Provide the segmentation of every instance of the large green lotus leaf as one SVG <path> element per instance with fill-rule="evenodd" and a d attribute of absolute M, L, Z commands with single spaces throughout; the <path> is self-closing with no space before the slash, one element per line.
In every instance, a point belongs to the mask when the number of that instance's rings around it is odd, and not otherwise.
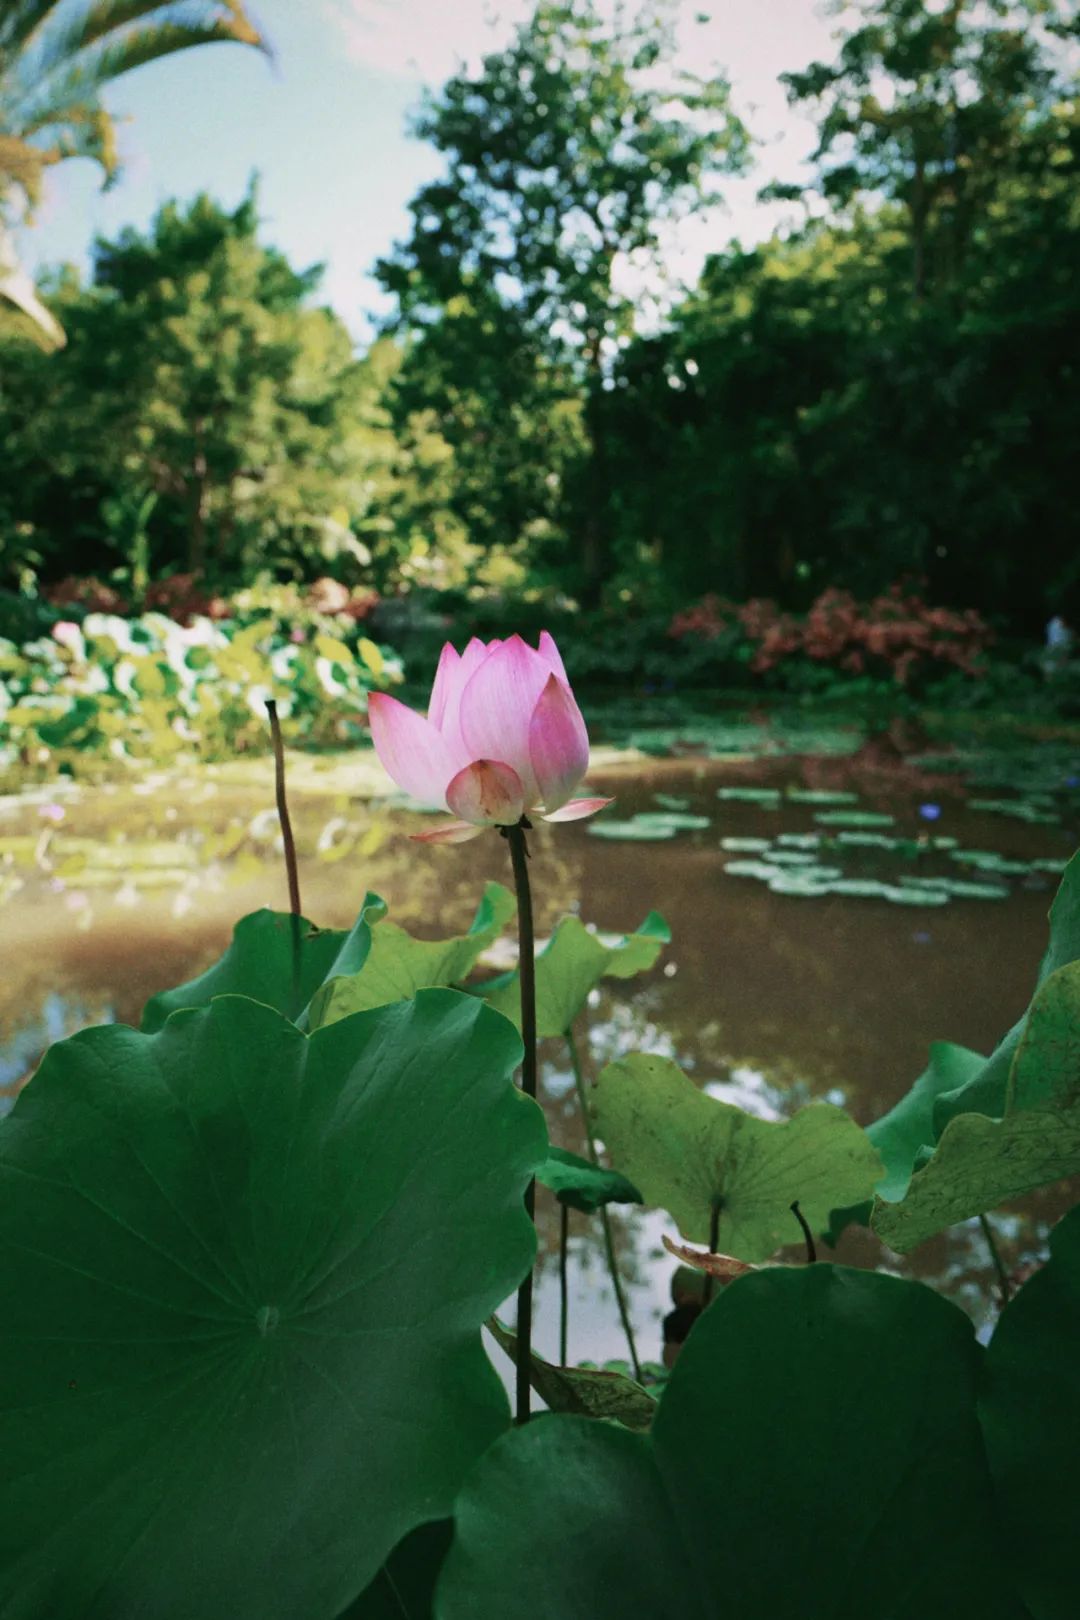
<path fill-rule="evenodd" d="M 986 1061 L 982 1055 L 953 1043 L 937 1042 L 931 1044 L 929 1065 L 907 1094 L 884 1116 L 867 1127 L 866 1134 L 880 1154 L 885 1173 L 874 1189 L 879 1198 L 897 1201 L 905 1197 L 920 1149 L 933 1141 L 933 1110 L 936 1099 L 942 1092 L 954 1090 L 966 1083 L 967 1078 L 983 1068 Z M 832 1211 L 829 1241 L 834 1243 L 849 1223 L 868 1224 L 872 1209 L 872 1199 L 857 1206 Z"/>
<path fill-rule="evenodd" d="M 616 1421 L 633 1430 L 640 1431 L 650 1427 L 657 1405 L 656 1397 L 632 1378 L 621 1372 L 552 1364 L 531 1351 L 530 1360 L 530 1385 L 552 1411 L 575 1413 L 597 1419 Z M 493 1316 L 486 1325 L 498 1344 L 516 1364 L 517 1336 Z"/>
<path fill-rule="evenodd" d="M 468 1478 L 455 1509 L 455 1536 L 437 1591 L 438 1620 L 499 1616 L 541 1620 L 848 1620 L 1026 1620 L 1003 1567 L 1005 1544 L 995 1513 L 975 1407 L 980 1351 L 964 1313 L 918 1283 L 823 1264 L 763 1271 L 734 1282 L 694 1325 L 646 1437 L 573 1417 L 546 1417 L 499 1439 Z"/>
<path fill-rule="evenodd" d="M 89 1030 L 53 1047 L 0 1134 L 0 1611 L 7 1620 L 195 1620 L 330 1620 L 370 1583 L 392 1548 L 415 1524 L 447 1515 L 464 1471 L 507 1422 L 506 1398 L 481 1345 L 479 1326 L 528 1270 L 535 1244 L 521 1196 L 547 1145 L 541 1112 L 509 1084 L 521 1047 L 512 1030 L 473 997 L 431 990 L 412 1001 L 342 1021 L 308 1038 L 271 1008 L 234 996 L 175 1016 L 154 1036 L 115 1026 Z"/>
<path fill-rule="evenodd" d="M 309 1014 L 312 1027 L 319 1028 L 356 1012 L 411 998 L 419 989 L 453 985 L 465 980 L 483 951 L 491 945 L 515 911 L 515 902 L 508 889 L 497 883 L 489 883 L 468 933 L 440 941 L 420 941 L 396 924 L 381 920 L 371 932 L 371 946 L 358 972 L 330 979 L 314 996 Z"/>
<path fill-rule="evenodd" d="M 636 931 L 610 944 L 587 928 L 576 916 L 560 920 L 548 944 L 536 957 L 537 1034 L 542 1038 L 564 1035 L 584 1007 L 590 992 L 604 977 L 629 978 L 650 969 L 671 937 L 667 923 L 659 914 L 652 911 Z M 520 1028 L 520 995 L 518 973 L 514 971 L 480 988 L 488 1003 Z"/>
<path fill-rule="evenodd" d="M 927 1164 L 916 1172 L 901 1203 L 876 1202 L 872 1218 L 873 1230 L 894 1249 L 904 1254 L 945 1227 L 984 1212 L 1043 1185 L 1080 1172 L 1080 961 L 1055 970 L 1036 994 L 1016 1052 L 1008 1082 L 1005 1117 L 999 1120 L 972 1111 L 951 1119 Z"/>
<path fill-rule="evenodd" d="M 979 1408 L 991 1472 L 1010 1537 L 1010 1557 L 1017 1569 L 1021 1589 L 1035 1620 L 1074 1620 L 1080 1612 L 1080 1571 L 1076 1555 L 1076 1531 L 1080 1516 L 1080 1493 L 1076 1468 L 1080 1413 L 1080 1208 L 1075 1208 L 1052 1233 L 1050 1262 L 1028 1281 L 1002 1314 L 987 1354 Z"/>
<path fill-rule="evenodd" d="M 1005 1113 L 1011 1068 L 1030 1013 L 1028 1009 L 1007 1033 L 981 1069 L 971 1074 L 962 1085 L 939 1096 L 934 1108 L 935 1139 L 941 1136 L 950 1120 L 967 1113 L 980 1113 L 999 1120 Z M 1049 977 L 1063 966 L 1080 959 L 1080 857 L 1078 853 L 1067 865 L 1049 915 L 1050 938 L 1037 977 L 1034 996 Z"/>
<path fill-rule="evenodd" d="M 605 1066 L 592 1092 L 595 1126 L 614 1162 L 640 1187 L 646 1202 L 667 1209 L 687 1239 L 708 1243 L 714 1206 L 719 1210 L 716 1250 L 750 1262 L 766 1259 L 782 1244 L 800 1241 L 800 1231 L 790 1206 L 795 1201 L 813 1229 L 823 1229 L 834 1206 L 865 1201 L 882 1172 L 881 1159 L 863 1131 L 839 1107 L 814 1102 L 784 1122 L 761 1121 L 698 1090 L 671 1059 L 635 1053 Z"/>
<path fill-rule="evenodd" d="M 152 996 L 144 1009 L 141 1026 L 145 1033 L 157 1032 L 175 1010 L 207 1006 L 216 995 L 239 994 L 263 1003 L 290 1017 L 297 1014 L 327 977 L 338 971 L 355 972 L 367 953 L 372 915 L 385 909 L 378 897 L 368 894 L 356 925 L 350 932 L 321 930 L 304 918 L 299 918 L 300 966 L 298 981 L 294 975 L 294 920 L 290 914 L 264 909 L 250 914 L 237 922 L 231 943 L 219 961 L 194 980 Z"/>

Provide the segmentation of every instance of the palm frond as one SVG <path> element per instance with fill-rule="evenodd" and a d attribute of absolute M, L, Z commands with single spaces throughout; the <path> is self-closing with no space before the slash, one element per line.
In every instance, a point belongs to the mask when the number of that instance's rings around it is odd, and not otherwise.
<path fill-rule="evenodd" d="M 40 299 L 31 277 L 19 262 L 13 238 L 0 221 L 0 300 L 21 311 L 33 324 L 39 333 L 44 346 L 51 349 L 62 347 L 66 341 L 64 330 Z"/>
<path fill-rule="evenodd" d="M 39 144 L 48 132 L 87 108 L 94 109 L 103 138 L 97 147 L 80 137 L 78 154 L 96 157 L 109 174 L 115 166 L 114 157 L 107 149 L 113 125 L 101 112 L 97 94 L 105 84 L 138 67 L 195 46 L 212 43 L 242 43 L 267 48 L 238 0 L 219 0 L 193 5 L 192 0 L 95 0 L 58 29 L 48 28 L 45 36 L 3 81 L 0 105 L 4 105 L 4 121 L 11 133 Z"/>
<path fill-rule="evenodd" d="M 6 54 L 13 53 L 22 48 L 63 0 L 7 0 L 0 11 L 0 52 Z"/>
<path fill-rule="evenodd" d="M 82 0 L 78 7 L 62 7 L 48 27 L 43 28 L 33 48 L 32 77 L 41 79 L 75 58 L 80 53 L 109 40 L 110 36 L 125 37 L 173 27 L 195 35 L 206 29 L 223 30 L 213 36 L 266 49 L 262 38 L 246 14 L 240 0 Z"/>

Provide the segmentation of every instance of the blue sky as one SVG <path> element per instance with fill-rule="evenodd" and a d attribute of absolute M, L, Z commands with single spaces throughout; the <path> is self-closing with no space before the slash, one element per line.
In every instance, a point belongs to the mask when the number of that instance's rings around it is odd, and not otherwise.
<path fill-rule="evenodd" d="M 406 229 L 408 199 L 440 167 L 435 153 L 407 135 L 407 121 L 425 83 L 436 85 L 462 61 L 473 62 L 507 36 L 529 0 L 269 0 L 253 0 L 251 9 L 274 45 L 273 64 L 243 47 L 213 46 L 140 69 L 111 88 L 107 102 L 119 119 L 124 173 L 112 192 L 102 193 L 98 171 L 87 162 L 69 162 L 51 176 L 37 225 L 23 233 L 21 253 L 29 265 L 69 260 L 84 264 L 94 233 L 112 235 L 126 224 L 145 225 L 163 200 L 207 190 L 227 205 L 239 200 L 253 171 L 259 171 L 264 234 L 300 265 L 326 262 L 323 295 L 362 341 L 381 305 L 370 267 Z M 729 71 L 738 107 L 764 143 L 754 178 L 727 185 L 727 211 L 688 224 L 669 245 L 671 275 L 692 280 L 706 254 L 736 235 L 746 242 L 768 234 L 784 211 L 756 204 L 753 193 L 766 178 L 796 176 L 812 142 L 812 127 L 788 110 L 775 76 L 831 51 L 829 25 L 810 0 L 681 0 L 685 60 L 700 72 L 716 60 Z"/>

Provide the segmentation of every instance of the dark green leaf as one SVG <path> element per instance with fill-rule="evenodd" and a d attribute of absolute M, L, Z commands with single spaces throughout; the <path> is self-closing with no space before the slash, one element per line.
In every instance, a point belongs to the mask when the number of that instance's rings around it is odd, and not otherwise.
<path fill-rule="evenodd" d="M 1051 1260 L 1026 1283 L 1002 1314 L 988 1350 L 979 1409 L 991 1472 L 1009 1535 L 1010 1561 L 1017 1569 L 1019 1586 L 1035 1620 L 1072 1620 L 1080 1610 L 1080 1582 L 1074 1545 L 1080 1505 L 1076 1460 L 1080 1421 L 1080 1385 L 1076 1377 L 1080 1348 L 1080 1211 L 1079 1207 L 1066 1216 L 1051 1236 Z"/>
<path fill-rule="evenodd" d="M 300 969 L 298 990 L 294 985 L 293 962 L 293 920 L 290 914 L 261 909 L 237 922 L 231 943 L 220 960 L 195 980 L 152 996 L 144 1009 L 141 1026 L 146 1034 L 159 1030 L 173 1011 L 208 1005 L 213 997 L 236 993 L 264 1003 L 287 1016 L 296 1016 L 329 974 L 341 970 L 338 965 L 343 956 L 353 970 L 364 958 L 370 936 L 367 917 L 371 907 L 382 907 L 378 897 L 369 895 L 357 924 L 351 932 L 321 931 L 300 917 Z"/>
<path fill-rule="evenodd" d="M 610 1202 L 642 1203 L 642 1194 L 624 1175 L 595 1164 L 564 1149 L 550 1145 L 545 1163 L 537 1170 L 537 1180 L 555 1194 L 561 1202 L 584 1213 L 593 1213 Z"/>
<path fill-rule="evenodd" d="M 437 1590 L 440 1620 L 527 1615 L 534 1620 L 808 1620 L 808 1616 L 901 1620 L 1026 1620 L 1005 1570 L 1006 1545 L 995 1513 L 975 1408 L 980 1351 L 964 1313 L 917 1283 L 822 1265 L 767 1270 L 733 1283 L 694 1327 L 672 1374 L 648 1436 L 569 1417 L 547 1417 L 499 1439 L 470 1476 L 455 1507 L 456 1534 Z"/>
<path fill-rule="evenodd" d="M 154 1036 L 119 1026 L 92 1029 L 52 1048 L 0 1135 L 0 1290 L 5 1302 L 0 1354 L 0 1609 L 20 1620 L 122 1620 L 227 1615 L 233 1620 L 331 1620 L 372 1580 L 391 1549 L 418 1522 L 447 1515 L 463 1472 L 507 1422 L 506 1399 L 481 1346 L 479 1326 L 530 1265 L 534 1242 L 521 1197 L 546 1148 L 542 1115 L 508 1083 L 521 1049 L 511 1029 L 474 998 L 433 990 L 412 1001 L 342 1021 L 307 1038 L 270 1008 L 236 996 L 176 1015 Z"/>
<path fill-rule="evenodd" d="M 370 1586 L 344 1612 L 338 1620 L 432 1620 L 435 1586 L 452 1538 L 452 1520 L 445 1519 L 421 1525 L 409 1533 L 395 1549 Z"/>

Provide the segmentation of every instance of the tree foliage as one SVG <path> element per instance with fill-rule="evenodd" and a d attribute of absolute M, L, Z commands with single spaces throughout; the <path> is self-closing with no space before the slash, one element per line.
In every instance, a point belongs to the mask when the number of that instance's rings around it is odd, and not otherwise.
<path fill-rule="evenodd" d="M 670 4 L 647 4 L 633 16 L 619 6 L 613 24 L 595 0 L 542 0 L 505 50 L 487 55 L 478 73 L 459 72 L 424 106 L 415 131 L 447 159 L 445 174 L 422 188 L 411 204 L 412 234 L 378 270 L 383 284 L 398 300 L 401 326 L 414 338 L 399 391 L 399 410 L 408 415 L 419 392 L 436 414 L 440 429 L 459 455 L 463 475 L 456 506 L 479 539 L 563 538 L 576 525 L 584 551 L 580 585 L 595 592 L 607 571 L 610 538 L 602 499 L 605 477 L 595 413 L 615 356 L 635 330 L 635 304 L 625 273 L 656 274 L 667 228 L 707 202 L 715 175 L 742 164 L 746 133 L 730 108 L 727 83 L 674 68 L 674 11 Z M 474 468 L 486 472 L 484 511 L 477 524 Z"/>
<path fill-rule="evenodd" d="M 4 484 L 12 528 L 20 524 L 43 536 L 84 536 L 81 570 L 123 560 L 123 513 L 109 532 L 110 502 L 151 492 L 158 498 L 147 520 L 153 568 L 249 570 L 261 563 L 287 564 L 301 555 L 323 561 L 358 548 L 350 524 L 362 528 L 374 495 L 391 481 L 394 451 L 379 408 L 378 355 L 359 363 L 341 320 L 312 304 L 320 270 L 295 271 L 278 251 L 259 242 L 255 191 L 231 212 L 200 196 L 186 208 L 166 204 L 146 234 L 128 228 L 114 241 L 97 241 L 90 286 L 67 279 L 56 288 L 55 301 L 69 332 L 68 349 L 48 358 L 11 343 L 5 347 L 0 412 L 12 449 Z"/>

